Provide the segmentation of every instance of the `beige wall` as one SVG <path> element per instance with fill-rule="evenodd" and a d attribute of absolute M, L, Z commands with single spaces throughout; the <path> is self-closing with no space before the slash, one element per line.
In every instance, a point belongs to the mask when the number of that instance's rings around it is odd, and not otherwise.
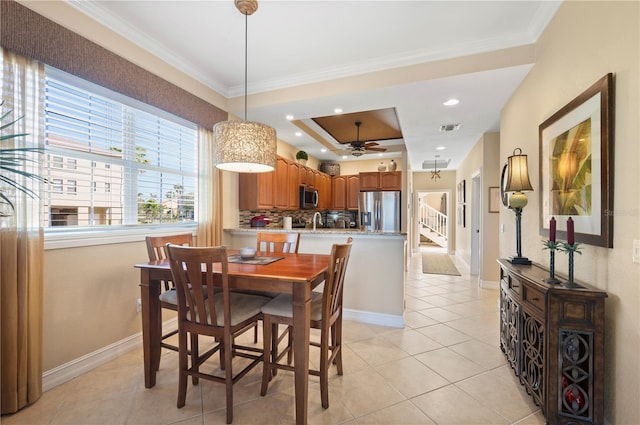
<path fill-rule="evenodd" d="M 582 254 L 575 257 L 575 278 L 607 291 L 609 297 L 606 301 L 605 366 L 605 420 L 612 424 L 636 424 L 640 417 L 639 353 L 640 349 L 640 265 L 632 263 L 632 241 L 640 238 L 640 164 L 639 135 L 640 27 L 638 2 L 586 2 L 570 1 L 564 3 L 537 43 L 536 64 L 504 108 L 501 118 L 501 157 L 503 161 L 519 146 L 529 157 L 532 183 L 535 191 L 529 194 L 529 204 L 523 213 L 523 255 L 542 264 L 548 263 L 548 253 L 541 250 L 541 241 L 546 238 L 539 235 L 539 183 L 538 126 L 549 117 L 607 73 L 611 72 L 615 75 L 614 230 L 614 249 L 583 245 Z M 507 229 L 500 236 L 500 256 L 506 256 L 513 253 L 515 226 L 512 213 L 502 209 L 499 220 Z M 558 271 L 567 274 L 566 256 L 560 255 L 555 262 Z"/>
<path fill-rule="evenodd" d="M 43 369 L 47 371 L 133 335 L 141 331 L 141 317 L 136 311 L 136 299 L 140 298 L 139 273 L 133 266 L 135 262 L 144 262 L 147 258 L 145 242 L 134 242 L 77 248 L 46 250 L 44 258 L 43 357 Z M 165 320 L 173 316 L 165 314 Z"/>
<path fill-rule="evenodd" d="M 478 211 L 479 217 L 478 228 L 480 232 L 479 251 L 479 278 L 481 283 L 497 283 L 499 279 L 499 273 L 496 264 L 499 250 L 496 236 L 499 230 L 499 214 L 488 213 L 488 205 L 489 187 L 499 186 L 500 160 L 500 136 L 496 133 L 485 133 L 474 146 L 457 170 L 456 184 L 465 179 L 466 189 L 466 227 L 458 226 L 456 236 L 456 253 L 470 265 L 471 259 L 471 233 L 477 230 L 472 227 L 472 211 Z M 472 180 L 475 175 L 480 177 L 480 185 L 477 203 L 473 201 L 473 187 Z"/>
<path fill-rule="evenodd" d="M 500 163 L 500 137 L 499 133 L 488 133 L 483 136 L 484 141 L 483 148 L 483 159 L 484 165 L 482 171 L 482 177 L 481 181 L 482 187 L 480 198 L 481 202 L 481 237 L 480 241 L 481 245 L 480 273 L 481 283 L 492 282 L 499 283 L 499 272 L 496 266 L 496 259 L 499 258 L 499 245 L 497 242 L 497 236 L 499 232 L 499 213 L 489 213 L 489 187 L 499 187 L 501 166 Z"/>

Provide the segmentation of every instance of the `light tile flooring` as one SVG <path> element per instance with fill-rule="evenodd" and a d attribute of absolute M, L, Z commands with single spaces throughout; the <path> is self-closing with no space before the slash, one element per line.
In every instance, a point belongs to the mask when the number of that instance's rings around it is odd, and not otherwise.
<path fill-rule="evenodd" d="M 499 348 L 498 317 L 498 290 L 478 288 L 476 277 L 469 277 L 467 265 L 454 258 L 462 277 L 422 274 L 420 254 L 414 254 L 407 274 L 405 328 L 401 329 L 370 325 L 348 321 L 344 323 L 344 376 L 337 376 L 334 368 L 330 372 L 330 408 L 321 408 L 318 378 L 310 377 L 309 404 L 309 424 L 484 424 L 545 424 L 543 416 L 514 377 Z M 45 393 L 37 403 L 13 415 L 0 417 L 1 425 L 34 424 L 161 424 L 201 425 L 225 423 L 224 385 L 201 380 L 198 386 L 189 385 L 186 406 L 180 409 L 175 408 L 177 392 L 177 353 L 170 351 L 163 352 L 156 387 L 144 389 L 142 366 L 142 350 L 138 349 L 92 371 Z M 234 424 L 293 424 L 294 420 L 292 373 L 281 371 L 270 384 L 267 396 L 259 396 L 261 370 L 259 366 L 234 386 Z M 311 358 L 312 364 L 319 354 L 312 348 Z"/>

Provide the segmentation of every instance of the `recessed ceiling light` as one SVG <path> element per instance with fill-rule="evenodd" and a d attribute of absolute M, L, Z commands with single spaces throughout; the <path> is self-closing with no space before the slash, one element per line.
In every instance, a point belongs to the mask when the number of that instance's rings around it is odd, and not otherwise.
<path fill-rule="evenodd" d="M 435 148 L 437 149 L 435 150 L 444 150 L 447 148 L 443 146 L 439 146 Z"/>
<path fill-rule="evenodd" d="M 295 135 L 299 137 L 302 136 L 302 132 L 296 132 Z"/>
<path fill-rule="evenodd" d="M 294 119 L 294 116 L 290 114 L 288 115 L 286 115 L 286 119 L 290 121 Z"/>
<path fill-rule="evenodd" d="M 382 153 L 378 153 L 378 156 L 381 157 L 384 155 Z"/>
<path fill-rule="evenodd" d="M 334 113 L 339 114 L 340 114 L 344 111 L 340 108 L 335 108 L 334 111 Z"/>
<path fill-rule="evenodd" d="M 346 159 L 349 157 L 347 155 L 343 155 L 342 158 L 342 159 Z"/>
<path fill-rule="evenodd" d="M 459 100 L 455 98 L 451 98 L 444 102 L 443 105 L 448 106 L 453 106 L 459 104 L 460 101 Z"/>
<path fill-rule="evenodd" d="M 321 151 L 323 153 L 327 152 L 327 149 L 326 148 L 322 148 Z"/>

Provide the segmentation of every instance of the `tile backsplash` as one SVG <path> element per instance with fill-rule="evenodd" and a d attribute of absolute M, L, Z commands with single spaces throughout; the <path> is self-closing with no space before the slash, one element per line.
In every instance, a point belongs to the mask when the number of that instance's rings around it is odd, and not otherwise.
<path fill-rule="evenodd" d="M 306 222 L 308 227 L 312 226 L 311 221 L 316 211 L 308 210 L 285 211 L 279 210 L 239 210 L 239 227 L 244 228 L 250 227 L 250 222 L 252 218 L 259 215 L 263 215 L 269 217 L 271 221 L 267 228 L 283 228 L 283 218 L 287 216 L 291 216 L 294 223 Z M 320 211 L 324 227 L 336 227 L 338 220 L 344 220 L 346 227 L 350 227 L 351 222 L 356 224 L 352 227 L 357 227 L 358 216 L 357 211 L 340 211 L 327 210 Z"/>

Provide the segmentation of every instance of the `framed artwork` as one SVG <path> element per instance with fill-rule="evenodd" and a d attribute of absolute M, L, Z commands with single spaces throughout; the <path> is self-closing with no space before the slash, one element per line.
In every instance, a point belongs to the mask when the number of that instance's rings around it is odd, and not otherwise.
<path fill-rule="evenodd" d="M 488 212 L 491 213 L 499 213 L 499 208 L 502 203 L 500 188 L 498 187 L 489 187 Z"/>
<path fill-rule="evenodd" d="M 457 188 L 457 201 L 459 204 L 463 204 L 466 202 L 465 195 L 466 197 L 465 184 L 465 180 L 463 180 L 458 183 Z"/>
<path fill-rule="evenodd" d="M 613 112 L 613 76 L 610 72 L 545 121 L 539 127 L 540 191 L 540 235 L 548 236 L 550 217 L 555 217 L 557 224 L 557 238 L 566 240 L 566 222 L 569 217 L 573 218 L 575 230 L 575 241 L 587 244 L 612 248 L 613 244 Z"/>
<path fill-rule="evenodd" d="M 456 212 L 457 217 L 457 221 L 458 225 L 462 227 L 466 227 L 465 213 L 466 207 L 464 204 L 459 204 L 457 207 L 457 214 Z"/>

